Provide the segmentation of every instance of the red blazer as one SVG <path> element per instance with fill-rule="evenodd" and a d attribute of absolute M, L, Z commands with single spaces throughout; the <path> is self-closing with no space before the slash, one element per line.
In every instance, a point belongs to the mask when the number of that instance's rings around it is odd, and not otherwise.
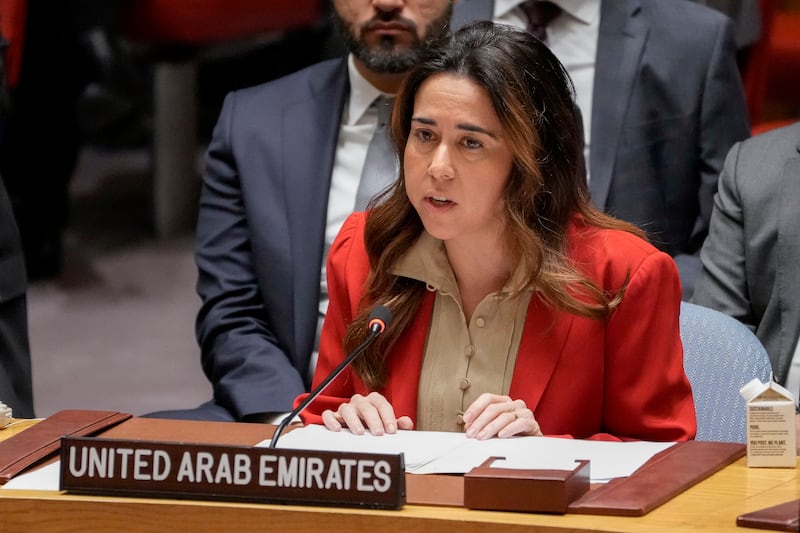
<path fill-rule="evenodd" d="M 527 402 L 545 435 L 568 435 L 579 438 L 668 441 L 693 439 L 696 425 L 691 388 L 683 367 L 683 350 L 679 334 L 680 284 L 674 260 L 643 240 L 624 232 L 591 228 L 576 222 L 569 227 L 569 252 L 578 267 L 603 288 L 613 291 L 621 287 L 629 270 L 630 279 L 625 297 L 608 321 L 591 320 L 553 309 L 534 294 L 529 306 L 509 395 Z M 328 255 L 327 274 L 330 303 L 322 332 L 314 387 L 345 357 L 342 345 L 345 331 L 356 312 L 369 266 L 363 239 L 366 215 L 356 212 L 345 222 Z M 397 416 L 407 415 L 416 420 L 418 385 L 424 347 L 435 295 L 430 292 L 424 299 L 416 319 L 388 356 L 388 384 L 381 392 L 393 406 Z M 303 414 L 305 423 L 320 423 L 323 409 L 333 409 L 356 393 L 370 393 L 351 368 L 344 371 Z"/>

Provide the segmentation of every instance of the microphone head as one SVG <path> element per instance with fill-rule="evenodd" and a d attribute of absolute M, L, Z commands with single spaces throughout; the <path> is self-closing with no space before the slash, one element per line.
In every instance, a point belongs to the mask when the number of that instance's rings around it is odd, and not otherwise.
<path fill-rule="evenodd" d="M 382 333 L 392 320 L 392 311 L 387 307 L 382 305 L 374 308 L 369 315 L 368 325 L 370 330 L 377 333 Z"/>

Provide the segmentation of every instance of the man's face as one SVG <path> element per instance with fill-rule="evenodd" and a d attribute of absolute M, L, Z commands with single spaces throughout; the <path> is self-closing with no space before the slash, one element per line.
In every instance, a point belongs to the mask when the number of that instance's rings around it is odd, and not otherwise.
<path fill-rule="evenodd" d="M 349 51 L 370 70 L 381 73 L 402 73 L 408 71 L 418 60 L 427 43 L 447 33 L 452 12 L 453 4 L 452 0 L 333 0 L 334 11 L 333 15 L 334 23 L 342 36 Z"/>

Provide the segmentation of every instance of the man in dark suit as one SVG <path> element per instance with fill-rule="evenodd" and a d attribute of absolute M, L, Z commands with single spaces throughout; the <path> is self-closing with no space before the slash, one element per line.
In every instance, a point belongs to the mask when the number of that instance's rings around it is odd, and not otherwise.
<path fill-rule="evenodd" d="M 33 410 L 31 364 L 28 339 L 26 297 L 27 281 L 21 243 L 10 203 L 3 184 L 0 180 L 0 401 L 12 408 L 13 414 L 16 418 L 33 418 Z"/>
<path fill-rule="evenodd" d="M 655 244 L 676 258 L 684 288 L 684 298 L 688 300 L 701 265 L 697 255 L 708 230 L 714 192 L 726 153 L 734 143 L 749 136 L 746 106 L 736 59 L 736 52 L 731 25 L 726 17 L 709 8 L 683 0 L 591 0 L 555 2 L 563 11 L 548 24 L 548 43 L 565 66 L 576 84 L 577 98 L 584 115 L 589 150 L 588 169 L 592 199 L 604 211 L 643 227 Z M 463 0 L 456 5 L 452 24 L 454 29 L 471 20 L 492 19 L 525 27 L 527 13 L 512 3 L 489 0 Z"/>
<path fill-rule="evenodd" d="M 716 196 L 709 235 L 701 251 L 703 267 L 693 299 L 694 303 L 716 309 L 737 319 L 752 329 L 764 345 L 770 357 L 776 381 L 789 386 L 795 396 L 800 397 L 800 351 L 797 346 L 800 335 L 800 236 L 797 225 L 800 220 L 800 122 L 760 135 L 734 146 L 728 156 L 719 180 L 719 190 Z"/>
<path fill-rule="evenodd" d="M 452 0 L 333 0 L 333 18 L 350 52 L 348 57 L 323 62 L 267 84 L 228 94 L 208 149 L 197 231 L 196 258 L 199 272 L 198 291 L 203 301 L 196 324 L 204 371 L 213 385 L 214 399 L 195 410 L 152 413 L 156 417 L 257 421 L 274 421 L 292 408 L 293 399 L 309 387 L 320 324 L 328 301 L 323 267 L 327 250 L 345 217 L 352 212 L 369 142 L 376 127 L 378 112 L 370 107 L 376 96 L 393 94 L 429 40 L 449 31 Z"/>

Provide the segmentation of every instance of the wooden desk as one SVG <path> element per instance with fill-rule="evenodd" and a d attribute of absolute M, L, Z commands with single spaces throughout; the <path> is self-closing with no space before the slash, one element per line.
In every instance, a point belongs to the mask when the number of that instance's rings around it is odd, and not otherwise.
<path fill-rule="evenodd" d="M 800 481 L 797 469 L 748 469 L 742 458 L 643 517 L 638 518 L 573 515 L 556 516 L 467 510 L 461 508 L 408 505 L 399 511 L 389 511 L 174 500 L 80 496 L 51 491 L 0 490 L 0 531 L 18 532 L 37 531 L 120 531 L 140 532 L 169 531 L 225 531 L 238 532 L 276 529 L 289 532 L 379 531 L 408 533 L 436 531 L 461 533 L 588 531 L 651 532 L 676 531 L 758 531 L 735 527 L 736 516 L 800 497 Z M 11 435 L 0 432 L 0 439 Z"/>

